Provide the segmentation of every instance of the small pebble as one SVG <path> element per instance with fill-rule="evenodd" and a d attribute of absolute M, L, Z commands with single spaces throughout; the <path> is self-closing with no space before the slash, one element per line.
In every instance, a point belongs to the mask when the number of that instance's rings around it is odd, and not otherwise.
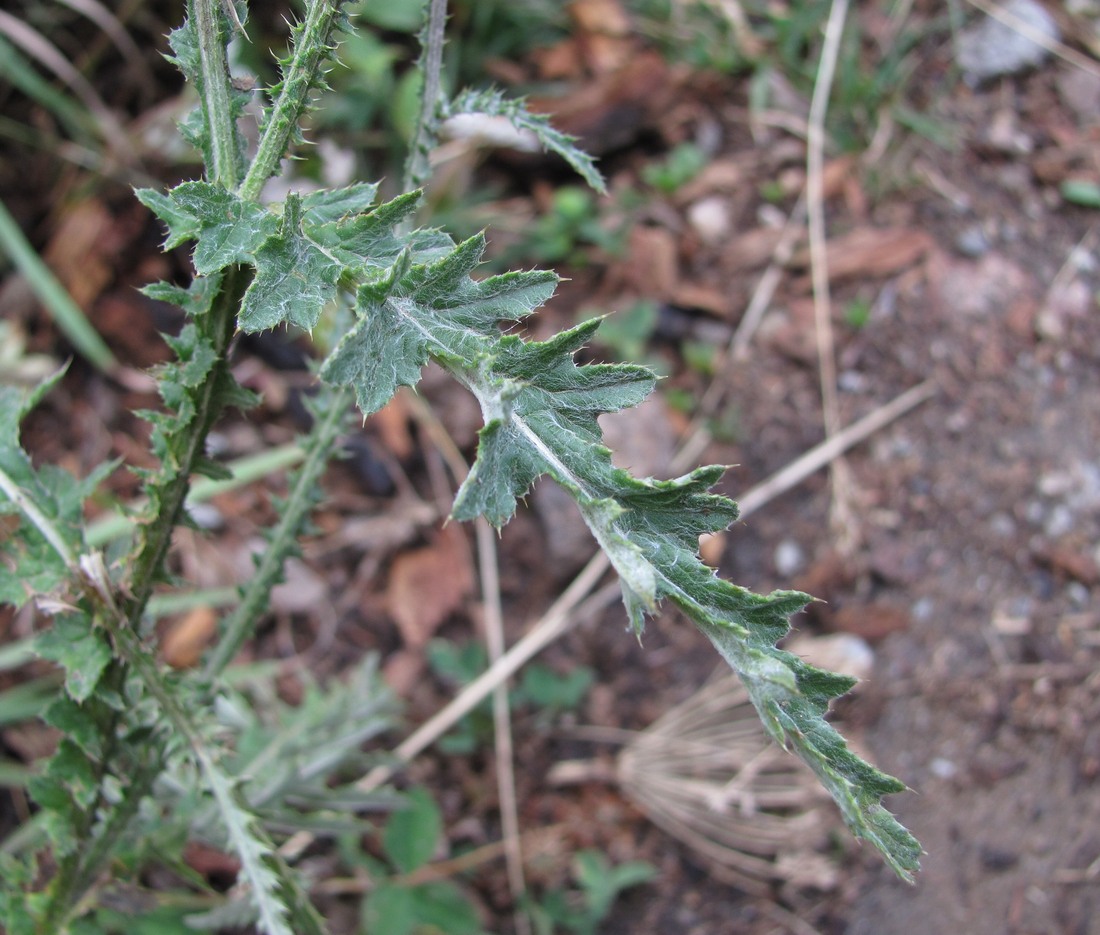
<path fill-rule="evenodd" d="M 688 221 L 705 244 L 714 245 L 728 237 L 731 229 L 731 219 L 727 199 L 719 196 L 711 196 L 694 203 L 687 210 Z"/>
<path fill-rule="evenodd" d="M 865 390 L 868 382 L 865 375 L 856 371 L 849 370 L 841 372 L 838 376 L 838 389 L 843 392 L 857 393 Z"/>
<path fill-rule="evenodd" d="M 805 553 L 798 543 L 790 539 L 779 542 L 774 553 L 774 563 L 777 573 L 782 577 L 787 578 L 799 572 L 805 566 Z"/>
<path fill-rule="evenodd" d="M 1071 581 L 1066 586 L 1065 590 L 1067 597 L 1073 606 L 1078 609 L 1084 609 L 1089 606 L 1091 598 L 1091 593 L 1089 587 L 1078 581 Z"/>
<path fill-rule="evenodd" d="M 1001 76 L 1018 73 L 1041 63 L 1049 54 L 1046 48 L 1006 22 L 987 16 L 982 17 L 961 33 L 957 45 L 957 60 L 967 82 L 973 85 Z M 1045 8 L 1035 0 L 1009 0 L 1000 7 L 1008 18 L 1018 20 L 1040 35 L 1052 41 L 1060 41 L 1060 32 L 1053 18 Z"/>
<path fill-rule="evenodd" d="M 1075 522 L 1074 513 L 1066 504 L 1057 504 L 1052 509 L 1044 524 L 1044 532 L 1052 539 L 1058 539 L 1072 531 Z"/>
<path fill-rule="evenodd" d="M 915 601 L 911 610 L 911 615 L 914 621 L 926 621 L 932 618 L 935 608 L 933 600 L 927 597 L 923 597 Z"/>
<path fill-rule="evenodd" d="M 932 760 L 929 765 L 930 770 L 935 777 L 942 779 L 949 779 L 956 775 L 958 771 L 956 764 L 947 758 L 937 757 Z"/>
<path fill-rule="evenodd" d="M 965 257 L 976 258 L 985 254 L 991 249 L 992 245 L 984 229 L 979 225 L 972 225 L 958 235 L 955 242 L 956 250 Z"/>
<path fill-rule="evenodd" d="M 219 509 L 211 503 L 193 503 L 188 505 L 187 509 L 191 518 L 200 529 L 209 530 L 219 530 L 224 524 L 224 518 Z"/>

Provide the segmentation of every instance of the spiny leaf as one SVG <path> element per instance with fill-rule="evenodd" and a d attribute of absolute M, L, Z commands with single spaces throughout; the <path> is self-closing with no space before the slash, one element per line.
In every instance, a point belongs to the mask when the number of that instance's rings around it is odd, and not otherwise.
<path fill-rule="evenodd" d="M 379 186 L 375 183 L 358 182 L 345 188 L 312 192 L 302 197 L 302 207 L 310 216 L 314 223 L 338 222 L 370 211 L 376 197 Z"/>
<path fill-rule="evenodd" d="M 169 226 L 170 242 L 181 238 L 197 240 L 194 256 L 195 270 L 201 275 L 209 275 L 230 265 L 249 262 L 267 239 L 276 233 L 278 220 L 266 209 L 252 202 L 243 201 L 224 189 L 206 182 L 192 181 L 183 183 L 170 191 L 168 197 L 174 210 L 168 217 L 159 210 L 160 202 L 144 202 Z"/>
<path fill-rule="evenodd" d="M 477 358 L 484 340 L 472 327 L 494 327 L 497 320 L 522 318 L 551 294 L 558 278 L 549 272 L 508 274 L 476 282 L 467 276 L 485 249 L 483 238 L 476 236 L 436 262 L 414 267 L 407 254 L 384 276 L 364 284 L 358 291 L 359 322 L 345 335 L 322 367 L 321 377 L 329 382 L 352 385 L 364 415 L 384 406 L 399 385 L 416 385 L 421 368 L 431 356 L 454 356 L 459 361 Z M 441 341 L 433 332 L 432 327 L 448 335 L 448 341 Z"/>
<path fill-rule="evenodd" d="M 62 369 L 30 391 L 22 391 L 14 387 L 0 387 L 0 497 L 0 516 L 10 516 L 11 534 L 0 541 L 0 602 L 21 606 L 31 594 L 50 594 L 68 580 L 71 572 L 58 548 L 77 555 L 83 546 L 83 504 L 116 465 L 115 461 L 103 464 L 83 479 L 77 479 L 63 469 L 50 465 L 36 469 L 20 445 L 19 425 L 22 419 L 63 376 Z M 25 516 L 21 501 L 38 514 L 56 537 L 53 541 Z"/>
<path fill-rule="evenodd" d="M 212 303 L 219 293 L 222 281 L 222 274 L 217 273 L 210 276 L 196 276 L 187 288 L 164 282 L 158 282 L 146 286 L 141 290 L 143 294 L 154 300 L 176 305 L 192 318 L 197 318 L 209 312 Z"/>
<path fill-rule="evenodd" d="M 712 466 L 669 481 L 636 478 L 612 465 L 609 451 L 602 445 L 597 415 L 639 403 L 653 388 L 653 374 L 639 366 L 577 365 L 573 358 L 599 325 L 592 321 L 539 343 L 500 333 L 501 320 L 518 320 L 550 295 L 555 280 L 543 274 L 524 273 L 477 282 L 470 277 L 484 247 L 476 237 L 434 262 L 414 264 L 407 253 L 383 276 L 376 276 L 359 288 L 359 321 L 321 368 L 325 380 L 352 383 L 365 412 L 378 408 L 399 384 L 415 382 L 421 366 L 433 357 L 476 395 L 485 417 L 476 461 L 456 498 L 452 514 L 461 520 L 483 515 L 498 527 L 514 513 L 516 502 L 540 475 L 549 474 L 572 494 L 592 532 L 620 575 L 627 612 L 636 633 L 663 599 L 673 600 L 715 645 L 745 683 L 770 735 L 802 756 L 833 795 L 854 834 L 872 841 L 905 879 L 916 869 L 920 846 L 880 804 L 881 796 L 904 789 L 903 785 L 855 757 L 824 718 L 830 700 L 851 688 L 851 680 L 814 669 L 774 645 L 790 630 L 789 618 L 811 599 L 805 594 L 782 590 L 763 597 L 718 578 L 698 557 L 698 536 L 727 527 L 738 516 L 735 504 L 709 492 L 723 470 Z"/>
<path fill-rule="evenodd" d="M 319 223 L 310 229 L 310 236 L 333 256 L 350 268 L 363 267 L 376 270 L 388 268 L 407 250 L 422 263 L 443 256 L 453 250 L 453 241 L 445 235 L 434 231 L 416 231 L 407 238 L 398 237 L 394 229 L 413 214 L 420 201 L 420 192 L 409 192 L 377 206 L 368 212 L 342 219 L 338 222 Z"/>
<path fill-rule="evenodd" d="M 576 138 L 554 129 L 547 115 L 530 114 L 523 99 L 508 99 L 499 89 L 477 90 L 467 89 L 460 94 L 448 105 L 445 116 L 450 117 L 465 114 L 484 114 L 488 116 L 505 118 L 518 130 L 532 133 L 543 147 L 561 156 L 593 189 L 602 194 L 606 194 L 606 184 L 592 157 L 575 145 Z"/>
<path fill-rule="evenodd" d="M 52 626 L 40 633 L 35 642 L 36 652 L 44 658 L 57 663 L 64 668 L 66 693 L 76 702 L 83 702 L 92 696 L 104 672 L 112 659 L 111 649 L 102 631 L 94 627 L 90 619 L 82 614 L 68 613 L 55 617 Z"/>
<path fill-rule="evenodd" d="M 257 911 L 261 928 L 268 935 L 294 935 L 288 923 L 290 910 L 280 891 L 282 883 L 279 873 L 274 869 L 275 851 L 255 818 L 239 799 L 239 794 L 232 780 L 227 776 L 208 758 L 204 758 L 203 767 L 204 777 L 216 801 L 234 852 L 241 860 L 241 872 L 250 885 L 250 898 Z"/>
<path fill-rule="evenodd" d="M 310 332 L 316 324 L 325 304 L 333 299 L 336 293 L 336 283 L 343 268 L 302 233 L 300 199 L 292 195 L 287 200 L 278 236 L 272 237 L 253 254 L 257 273 L 245 295 L 239 318 L 240 327 L 247 331 L 261 331 L 287 321 Z"/>

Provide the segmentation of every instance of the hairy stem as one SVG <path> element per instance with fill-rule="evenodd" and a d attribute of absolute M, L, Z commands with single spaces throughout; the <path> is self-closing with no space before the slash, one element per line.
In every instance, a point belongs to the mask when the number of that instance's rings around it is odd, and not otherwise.
<path fill-rule="evenodd" d="M 265 182 L 278 171 L 280 162 L 286 153 L 302 115 L 308 104 L 311 91 L 317 86 L 317 75 L 322 63 L 332 55 L 331 39 L 340 11 L 340 0 L 313 0 L 308 7 L 305 19 L 296 38 L 292 57 L 282 79 L 280 93 L 269 114 L 256 154 L 237 193 L 244 200 L 256 200 Z"/>
<path fill-rule="evenodd" d="M 131 587 L 132 596 L 126 603 L 127 615 L 136 630 L 155 583 L 161 575 L 174 528 L 181 519 L 193 472 L 204 452 L 207 434 L 221 412 L 218 390 L 228 371 L 227 356 L 229 345 L 236 328 L 236 317 L 241 298 L 252 277 L 251 271 L 237 267 L 228 270 L 222 285 L 222 290 L 203 322 L 204 336 L 211 341 L 218 360 L 204 384 L 195 402 L 196 413 L 192 421 L 190 439 L 178 470 L 167 482 L 159 497 L 160 511 L 144 532 L 140 549 L 132 563 Z"/>
<path fill-rule="evenodd" d="M 271 591 L 281 572 L 285 559 L 295 546 L 307 514 L 314 502 L 314 493 L 331 454 L 351 402 L 351 391 L 346 387 L 335 389 L 322 385 L 322 416 L 316 420 L 309 437 L 303 445 L 306 455 L 303 465 L 296 474 L 280 520 L 272 535 L 254 575 L 245 590 L 240 603 L 226 624 L 223 635 L 207 662 L 205 672 L 210 678 L 219 675 L 231 661 L 252 633 L 256 622 L 269 603 Z"/>
<path fill-rule="evenodd" d="M 212 181 L 227 189 L 235 189 L 239 181 L 239 161 L 236 130 L 231 108 L 229 74 L 224 37 L 221 27 L 222 20 L 219 10 L 219 0 L 191 0 L 191 12 L 199 37 L 199 50 L 202 73 L 200 92 L 209 133 L 213 165 L 207 167 L 208 175 Z"/>
<path fill-rule="evenodd" d="M 421 105 L 415 132 L 411 143 L 404 174 L 404 190 L 409 191 L 421 186 L 429 174 L 428 160 L 435 137 L 441 93 L 442 60 L 447 12 L 447 0 L 429 0 L 427 19 L 421 34 L 422 49 L 419 65 L 423 78 Z"/>

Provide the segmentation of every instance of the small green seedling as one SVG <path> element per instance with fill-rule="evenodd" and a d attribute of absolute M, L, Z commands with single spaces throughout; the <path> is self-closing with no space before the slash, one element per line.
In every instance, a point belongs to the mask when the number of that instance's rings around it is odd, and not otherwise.
<path fill-rule="evenodd" d="M 416 883 L 404 882 L 401 878 L 423 868 L 435 857 L 443 832 L 442 817 L 437 804 L 425 789 L 415 789 L 408 794 L 404 803 L 392 812 L 382 831 L 381 843 L 387 866 L 373 864 L 375 886 L 364 899 L 362 909 L 362 932 L 390 935 L 481 935 L 483 930 L 475 907 L 454 883 L 444 880 Z"/>
<path fill-rule="evenodd" d="M 562 931 L 577 935 L 596 935 L 601 924 L 611 915 L 616 899 L 626 890 L 649 882 L 657 876 L 656 868 L 644 861 L 631 861 L 613 866 L 601 852 L 583 849 L 574 856 L 573 873 L 578 888 L 570 891 L 552 890 L 532 906 L 531 913 L 537 935 L 553 935 Z"/>

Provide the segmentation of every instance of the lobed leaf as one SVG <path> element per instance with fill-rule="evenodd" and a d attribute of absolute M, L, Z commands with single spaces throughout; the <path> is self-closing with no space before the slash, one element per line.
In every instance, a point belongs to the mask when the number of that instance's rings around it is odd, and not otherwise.
<path fill-rule="evenodd" d="M 70 578 L 70 570 L 58 547 L 77 555 L 83 547 L 83 505 L 105 476 L 116 467 L 115 461 L 101 465 L 83 479 L 77 479 L 63 469 L 50 465 L 36 469 L 20 444 L 20 422 L 63 377 L 63 369 L 28 392 L 12 387 L 0 387 L 0 508 L 0 516 L 10 534 L 0 541 L 0 602 L 20 606 L 32 595 L 53 593 Z M 27 507 L 36 511 L 58 538 L 52 541 L 24 515 Z"/>
<path fill-rule="evenodd" d="M 533 114 L 527 110 L 526 103 L 521 99 L 509 99 L 499 89 L 477 90 L 468 89 L 459 94 L 447 107 L 445 116 L 450 117 L 465 114 L 482 114 L 492 117 L 504 117 L 518 130 L 531 132 L 544 148 L 562 157 L 593 189 L 602 194 L 607 192 L 605 180 L 597 168 L 594 158 L 576 145 L 576 138 L 555 129 L 547 115 Z"/>
<path fill-rule="evenodd" d="M 298 197 L 292 195 L 287 200 L 278 236 L 268 238 L 252 255 L 257 272 L 245 295 L 239 315 L 239 326 L 246 331 L 260 331 L 287 322 L 309 331 L 315 326 L 325 305 L 335 297 L 337 280 L 344 269 L 301 232 L 302 203 Z"/>
<path fill-rule="evenodd" d="M 790 620 L 811 598 L 788 590 L 760 596 L 719 578 L 698 558 L 698 536 L 727 527 L 737 516 L 736 504 L 709 491 L 723 473 L 720 467 L 705 467 L 673 480 L 640 479 L 614 467 L 601 439 L 598 415 L 638 403 L 653 389 L 654 377 L 647 369 L 628 365 L 577 365 L 573 357 L 599 325 L 591 321 L 539 343 L 501 333 L 501 321 L 519 321 L 552 293 L 554 278 L 548 274 L 520 273 L 478 281 L 471 278 L 485 244 L 481 238 L 471 238 L 443 258 L 417 264 L 407 250 L 383 275 L 375 274 L 361 285 L 357 298 L 359 320 L 321 368 L 325 380 L 352 383 L 365 414 L 379 408 L 400 384 L 413 384 L 429 357 L 443 365 L 478 398 L 485 420 L 474 465 L 456 497 L 452 515 L 460 520 L 482 515 L 500 527 L 539 476 L 549 474 L 574 496 L 590 529 L 618 572 L 631 625 L 640 636 L 646 618 L 666 599 L 673 601 L 714 644 L 745 684 L 770 735 L 804 759 L 835 798 L 852 832 L 878 846 L 894 870 L 907 880 L 918 865 L 919 843 L 880 805 L 883 795 L 904 790 L 904 785 L 856 757 L 825 719 L 830 700 L 851 688 L 852 680 L 818 670 L 775 646 L 790 630 Z"/>

